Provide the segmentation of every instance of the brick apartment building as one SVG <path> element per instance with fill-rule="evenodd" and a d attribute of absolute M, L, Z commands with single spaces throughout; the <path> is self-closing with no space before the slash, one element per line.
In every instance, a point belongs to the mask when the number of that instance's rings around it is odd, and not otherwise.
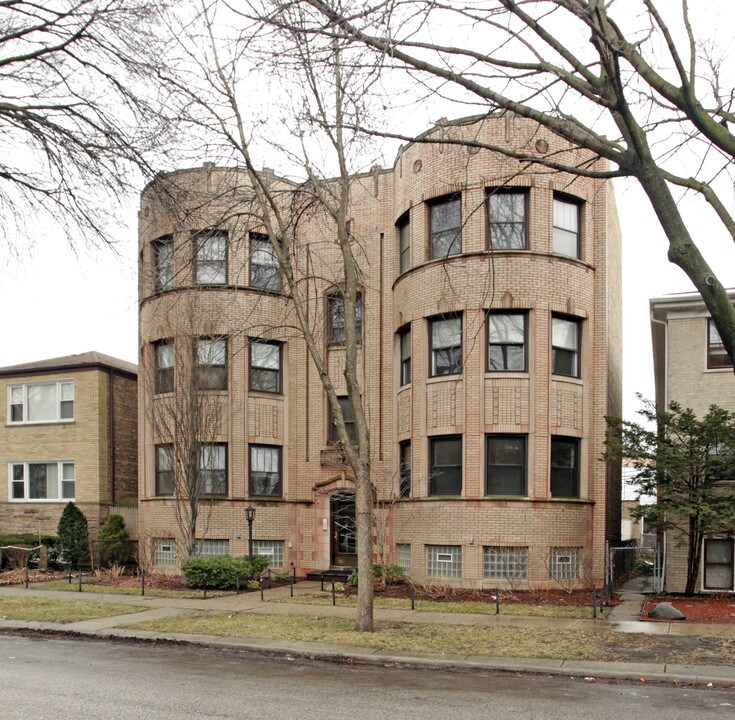
<path fill-rule="evenodd" d="M 0 428 L 0 463 L 7 468 L 7 484 L 0 489 L 0 532 L 55 534 L 59 518 L 66 503 L 73 500 L 86 516 L 92 538 L 116 501 L 137 496 L 137 366 L 97 352 L 79 354 L 0 368 L 0 393 L 7 399 Z"/>
<path fill-rule="evenodd" d="M 697 291 L 650 299 L 656 401 L 657 409 L 666 408 L 672 400 L 692 409 L 701 419 L 713 404 L 735 413 L 735 379 L 732 362 L 725 349 L 703 301 Z M 704 538 L 697 591 L 708 592 L 735 591 L 735 526 L 730 531 Z M 665 536 L 665 589 L 670 592 L 681 592 L 685 590 L 687 574 L 687 549 L 677 538 L 674 530 Z M 729 290 L 728 295 L 735 303 L 735 290 Z"/>
<path fill-rule="evenodd" d="M 361 268 L 361 385 L 370 428 L 377 501 L 389 502 L 387 559 L 404 567 L 413 577 L 476 587 L 513 583 L 541 585 L 602 578 L 606 543 L 620 536 L 620 469 L 601 463 L 606 414 L 621 414 L 621 287 L 620 234 L 612 189 L 608 182 L 536 169 L 492 151 L 449 144 L 416 142 L 402 148 L 393 167 L 353 177 L 350 231 Z M 180 537 L 171 496 L 172 448 L 153 422 L 154 408 L 176 394 L 178 380 L 192 376 L 192 364 L 207 364 L 216 379 L 203 394 L 213 397 L 219 410 L 206 450 L 212 495 L 199 526 L 202 554 L 247 554 L 246 506 L 255 506 L 255 552 L 271 555 L 272 567 L 295 567 L 299 574 L 355 562 L 351 480 L 332 441 L 331 419 L 323 388 L 294 323 L 273 256 L 256 222 L 247 216 L 249 185 L 243 172 L 207 165 L 162 176 L 142 194 L 139 227 L 140 273 L 139 526 L 157 566 L 175 568 Z M 319 211 L 299 217 L 300 266 L 313 268 L 310 308 L 338 394 L 345 395 L 339 297 L 333 296 L 340 263 L 335 229 Z M 426 136 L 467 138 L 603 169 L 603 163 L 527 120 L 506 116 L 438 124 Z M 271 187 L 286 194 L 293 186 L 271 173 Z"/>

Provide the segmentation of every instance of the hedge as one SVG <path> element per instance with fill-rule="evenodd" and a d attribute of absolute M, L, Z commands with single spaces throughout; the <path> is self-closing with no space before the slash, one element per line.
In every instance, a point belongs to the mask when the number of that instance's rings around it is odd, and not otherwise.
<path fill-rule="evenodd" d="M 243 584 L 249 579 L 259 576 L 268 567 L 268 558 L 261 556 L 254 556 L 252 566 L 248 557 L 198 557 L 186 559 L 181 565 L 182 572 L 188 584 L 193 587 L 224 588 L 236 586 L 238 576 Z"/>

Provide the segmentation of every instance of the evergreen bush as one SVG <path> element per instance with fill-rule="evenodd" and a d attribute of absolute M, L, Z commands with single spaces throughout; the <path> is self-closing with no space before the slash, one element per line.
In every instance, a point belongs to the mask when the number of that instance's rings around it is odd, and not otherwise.
<path fill-rule="evenodd" d="M 104 565 L 122 565 L 130 559 L 129 535 L 126 529 L 123 517 L 118 514 L 112 514 L 100 528 L 98 536 L 99 541 L 100 563 Z"/>
<path fill-rule="evenodd" d="M 88 524 L 85 516 L 73 502 L 69 502 L 65 507 L 58 524 L 57 531 L 57 545 L 60 557 L 64 563 L 71 563 L 73 568 L 78 568 L 82 565 L 88 565 L 89 558 Z"/>

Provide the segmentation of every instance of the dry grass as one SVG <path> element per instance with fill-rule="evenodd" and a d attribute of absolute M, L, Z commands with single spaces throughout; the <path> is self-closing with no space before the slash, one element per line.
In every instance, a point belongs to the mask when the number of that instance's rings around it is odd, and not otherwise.
<path fill-rule="evenodd" d="M 522 628 L 502 626 L 484 627 L 382 622 L 377 624 L 375 633 L 359 633 L 354 631 L 352 621 L 344 619 L 239 613 L 199 613 L 136 624 L 129 627 L 165 632 L 203 634 L 228 637 L 263 638 L 277 640 L 317 642 L 399 651 L 507 657 L 731 665 L 735 647 L 735 641 L 718 638 L 684 638 L 615 633 L 609 630 L 587 631 Z"/>
<path fill-rule="evenodd" d="M 135 586 L 115 584 L 96 584 L 82 582 L 83 593 L 130 595 L 141 596 L 140 586 Z M 145 597 L 165 597 L 189 599 L 203 598 L 203 590 L 177 590 L 152 588 L 146 587 L 145 592 Z M 67 580 L 48 582 L 36 585 L 37 589 L 48 590 L 78 592 L 78 582 L 73 577 L 71 585 Z M 208 591 L 207 598 L 223 596 L 229 594 L 221 591 Z"/>
<path fill-rule="evenodd" d="M 583 606 L 534 605 L 513 603 L 501 603 L 500 614 L 524 616 L 589 619 L 593 617 L 592 608 Z M 471 614 L 496 615 L 496 607 L 494 603 L 467 601 L 453 601 L 415 600 L 415 610 L 421 612 L 464 613 Z M 276 601 L 312 605 L 332 605 L 331 593 L 310 593 Z M 409 599 L 397 598 L 375 598 L 375 608 L 409 610 L 411 605 Z M 337 605 L 356 607 L 356 595 L 346 597 L 337 596 Z M 610 612 L 606 609 L 602 614 L 598 613 L 598 617 L 603 617 Z"/>
<path fill-rule="evenodd" d="M 138 612 L 147 609 L 141 606 L 89 601 L 57 600 L 32 597 L 0 596 L 0 618 L 4 619 L 49 622 L 58 623 L 71 623 L 89 619 L 110 617 Z"/>

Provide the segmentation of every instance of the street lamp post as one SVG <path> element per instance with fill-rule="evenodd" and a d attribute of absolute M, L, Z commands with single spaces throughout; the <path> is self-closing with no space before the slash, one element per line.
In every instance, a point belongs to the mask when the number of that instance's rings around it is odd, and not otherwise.
<path fill-rule="evenodd" d="M 252 568 L 253 550 L 253 539 L 252 528 L 255 515 L 255 510 L 252 506 L 248 506 L 245 510 L 246 518 L 248 525 L 248 541 L 249 561 Z"/>

